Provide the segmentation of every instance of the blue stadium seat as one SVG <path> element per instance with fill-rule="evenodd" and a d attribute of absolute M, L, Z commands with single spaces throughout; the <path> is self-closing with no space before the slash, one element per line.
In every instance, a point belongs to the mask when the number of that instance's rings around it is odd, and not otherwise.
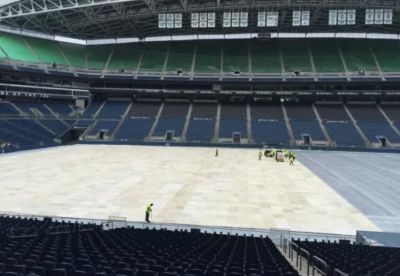
<path fill-rule="evenodd" d="M 186 137 L 187 141 L 196 142 L 202 142 L 206 143 L 211 142 L 212 139 L 214 134 L 215 124 L 215 119 L 207 118 L 194 118 L 190 120 L 190 121 Z"/>
<path fill-rule="evenodd" d="M 259 144 L 280 145 L 288 145 L 290 140 L 285 121 L 270 120 L 260 119 L 252 119 L 252 133 L 254 142 Z"/>

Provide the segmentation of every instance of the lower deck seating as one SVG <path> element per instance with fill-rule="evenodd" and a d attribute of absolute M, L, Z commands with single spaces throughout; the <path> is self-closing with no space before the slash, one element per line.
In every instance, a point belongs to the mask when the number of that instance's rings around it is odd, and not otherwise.
<path fill-rule="evenodd" d="M 387 122 L 380 122 L 362 121 L 358 121 L 358 124 L 369 140 L 370 142 L 375 143 L 373 142 L 378 142 L 378 137 L 384 137 L 390 141 L 392 143 L 400 143 L 400 137 L 392 128 Z"/>
<path fill-rule="evenodd" d="M 338 269 L 347 275 L 366 275 L 377 276 L 384 275 L 391 276 L 400 275 L 400 248 L 395 248 L 375 246 L 348 244 L 344 244 L 310 241 L 295 241 L 299 248 L 303 249 L 310 253 L 311 256 L 316 256 L 324 261 L 326 265 L 321 262 L 316 262 L 316 266 L 323 271 L 326 271 L 326 275 L 334 275 L 333 270 Z"/>
<path fill-rule="evenodd" d="M 18 110 L 13 107 L 11 103 L 5 102 L 0 102 L 0 114 L 3 115 L 18 115 Z"/>
<path fill-rule="evenodd" d="M 324 125 L 333 141 L 335 141 L 337 146 L 364 146 L 364 142 L 363 140 L 352 123 L 347 121 L 340 122 L 332 121 L 325 121 Z"/>
<path fill-rule="evenodd" d="M 100 132 L 102 131 L 108 135 L 111 135 L 117 126 L 119 122 L 120 121 L 114 120 L 116 121 L 111 121 L 99 120 L 90 132 L 89 135 L 96 135 Z"/>
<path fill-rule="evenodd" d="M 53 111 L 57 115 L 66 117 L 70 115 L 73 111 L 73 110 L 69 104 L 67 103 L 45 103 L 45 105 Z"/>
<path fill-rule="evenodd" d="M 132 141 L 143 141 L 148 134 L 153 124 L 154 120 L 154 119 L 150 118 L 143 117 L 139 118 L 133 118 L 124 120 L 117 132 L 115 134 L 115 139 L 117 140 Z"/>
<path fill-rule="evenodd" d="M 51 116 L 51 112 L 50 111 L 46 106 L 41 103 L 37 102 L 15 102 L 15 105 L 24 113 L 29 116 L 37 116 L 39 117 L 43 116 L 48 117 L 46 116 Z"/>
<path fill-rule="evenodd" d="M 255 143 L 273 145 L 289 145 L 289 135 L 287 130 L 286 123 L 283 121 L 273 120 L 259 119 L 257 120 L 252 120 L 252 130 L 253 140 Z"/>
<path fill-rule="evenodd" d="M 186 138 L 187 141 L 196 142 L 202 142 L 207 143 L 211 142 L 212 139 L 214 134 L 215 126 L 215 120 L 210 118 L 192 118 L 190 121 L 187 133 Z"/>
<path fill-rule="evenodd" d="M 55 119 L 50 120 L 46 120 L 42 119 L 44 120 L 40 120 L 41 123 L 54 132 L 57 136 L 61 134 L 65 131 L 67 130 L 68 126 L 67 126 L 59 120 Z"/>
<path fill-rule="evenodd" d="M 121 118 L 121 117 L 127 109 L 130 103 L 129 101 L 106 101 L 105 105 L 103 107 L 99 113 L 97 118 Z"/>
<path fill-rule="evenodd" d="M 294 276 L 298 274 L 279 251 L 269 238 L 236 236 L 219 234 L 196 233 L 176 231 L 123 228 L 106 230 L 90 225 L 65 224 L 70 229 L 61 233 L 48 233 L 47 228 L 60 226 L 53 223 L 47 226 L 39 223 L 26 224 L 8 223 L 3 229 L 0 218 L 0 232 L 13 226 L 33 226 L 37 225 L 38 229 L 42 229 L 41 234 L 30 237 L 21 236 L 17 238 L 7 235 L 1 240 L 0 255 L 0 274 L 5 275 L 49 275 L 53 276 L 82 275 L 152 275 L 157 276 L 180 275 L 222 275 L 243 276 L 247 275 L 258 276 L 264 275 L 275 276 Z"/>
<path fill-rule="evenodd" d="M 173 132 L 175 137 L 178 137 L 182 135 L 182 133 L 186 119 L 187 118 L 160 118 L 157 125 L 153 135 L 158 137 L 165 136 L 167 132 Z"/>
<path fill-rule="evenodd" d="M 87 106 L 82 115 L 83 118 L 93 118 L 94 116 L 98 111 L 101 106 L 102 106 L 103 102 L 97 101 L 93 101 Z"/>
<path fill-rule="evenodd" d="M 31 145 L 38 144 L 38 142 L 28 136 L 25 136 L 14 129 L 10 128 L 11 127 L 7 124 L 6 124 L 4 120 L 0 120 L 0 142 L 6 142 L 11 143 L 17 145 Z"/>
<path fill-rule="evenodd" d="M 242 119 L 223 119 L 221 118 L 220 122 L 219 137 L 222 138 L 232 138 L 235 132 L 236 133 L 240 133 L 242 139 L 243 138 L 247 138 L 247 121 Z"/>
<path fill-rule="evenodd" d="M 43 146 L 54 145 L 54 139 L 58 136 L 52 133 L 43 127 L 33 119 L 0 119 L 0 141 L 8 142 L 18 147 L 25 146 Z"/>
<path fill-rule="evenodd" d="M 326 141 L 326 139 L 322 131 L 318 122 L 319 121 L 313 120 L 291 120 L 290 123 L 292 127 L 295 137 L 296 140 L 303 140 L 303 135 L 309 135 L 312 140 L 317 141 Z"/>

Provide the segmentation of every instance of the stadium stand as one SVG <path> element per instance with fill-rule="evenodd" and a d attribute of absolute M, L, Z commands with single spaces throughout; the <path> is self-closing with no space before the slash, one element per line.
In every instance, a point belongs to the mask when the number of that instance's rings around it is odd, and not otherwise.
<path fill-rule="evenodd" d="M 259 41 L 254 41 L 252 45 L 251 54 L 252 73 L 258 74 L 267 73 L 278 73 L 278 74 L 282 73 L 282 68 L 281 57 L 278 42 L 276 41 L 263 42 Z"/>
<path fill-rule="evenodd" d="M 11 103 L 7 102 L 0 102 L 0 114 L 3 115 L 18 115 L 18 110 L 14 108 L 14 107 Z"/>
<path fill-rule="evenodd" d="M 395 121 L 396 122 L 400 121 L 400 105 L 390 104 L 381 104 L 381 107 L 385 113 L 389 118 L 391 121 Z"/>
<path fill-rule="evenodd" d="M 382 113 L 380 112 L 375 104 L 371 104 L 369 105 L 348 105 L 349 109 L 352 114 L 357 121 L 357 123 L 362 130 L 368 138 L 371 143 L 381 143 L 379 139 L 383 138 L 387 139 L 390 143 L 400 143 L 400 137 L 390 125 L 386 120 Z"/>
<path fill-rule="evenodd" d="M 154 122 L 158 112 L 160 108 L 160 102 L 134 102 L 129 112 L 128 116 L 122 123 L 120 127 L 115 134 L 115 139 L 122 141 L 143 141 L 147 137 Z"/>
<path fill-rule="evenodd" d="M 354 73 L 362 70 L 368 72 L 377 72 L 381 69 L 385 72 L 391 73 L 400 71 L 398 64 L 399 54 L 399 44 L 395 41 L 376 40 L 367 43 L 356 39 L 348 40 L 344 39 L 333 42 L 328 39 L 315 39 L 307 41 L 303 39 L 292 39 L 261 41 L 235 40 L 235 43 L 214 40 L 161 42 L 143 43 L 145 44 L 134 43 L 110 45 L 85 46 L 20 36 L 12 34 L 0 33 L 0 40 L 1 44 L 0 58 L 7 58 L 19 62 L 36 64 L 40 63 L 48 65 L 54 63 L 64 66 L 71 66 L 78 69 L 102 70 L 122 73 L 135 71 L 163 73 L 164 69 L 170 74 L 180 71 L 187 73 L 191 72 L 193 64 L 195 74 L 218 74 L 222 71 L 228 75 L 236 72 L 258 74 L 282 74 L 282 65 L 285 72 L 313 73 L 315 68 L 316 73 L 341 73 L 345 74 L 345 68 Z"/>
<path fill-rule="evenodd" d="M 364 146 L 364 141 L 351 121 L 344 108 L 342 104 L 317 104 L 316 107 L 325 127 L 331 138 L 335 142 L 337 146 Z"/>
<path fill-rule="evenodd" d="M 320 40 L 316 41 L 312 40 L 309 43 L 311 53 L 312 53 L 315 66 L 317 73 L 341 73 L 345 72 L 343 64 L 341 60 L 339 51 L 337 45 L 333 42 L 329 40 Z"/>
<path fill-rule="evenodd" d="M 291 126 L 293 130 L 294 134 L 296 140 L 305 141 L 308 143 L 312 143 L 312 141 L 327 141 L 322 131 L 313 109 L 311 105 L 291 105 L 289 104 L 285 106 Z M 310 138 L 309 142 L 306 136 Z"/>
<path fill-rule="evenodd" d="M 24 113 L 29 116 L 43 117 L 50 116 L 51 114 L 50 110 L 45 107 L 42 103 L 36 102 L 15 102 L 14 104 Z"/>
<path fill-rule="evenodd" d="M 378 61 L 382 71 L 387 72 L 400 72 L 400 51 L 399 44 L 386 41 L 371 41 L 371 47 Z"/>
<path fill-rule="evenodd" d="M 51 64 L 55 63 L 59 65 L 68 66 L 68 64 L 61 52 L 56 42 L 50 41 L 46 41 L 42 39 L 27 37 L 25 37 L 25 39 L 28 45 L 29 45 L 40 62 L 43 63 Z"/>
<path fill-rule="evenodd" d="M 88 69 L 97 70 L 101 70 L 105 69 L 105 67 L 111 52 L 111 47 L 109 46 L 88 46 L 86 50 L 87 60 Z"/>
<path fill-rule="evenodd" d="M 112 71 L 126 70 L 129 71 L 136 71 L 138 67 L 140 58 L 142 54 L 143 48 L 141 44 L 120 44 L 122 45 L 115 46 L 113 51 L 112 56 L 108 65 L 107 70 Z"/>
<path fill-rule="evenodd" d="M 108 118 L 121 118 L 123 114 L 124 114 L 129 106 L 130 102 L 131 101 L 125 101 L 109 100 L 107 101 L 106 101 L 103 107 L 99 113 L 97 117 L 97 118 L 101 119 Z"/>
<path fill-rule="evenodd" d="M 102 230 L 100 226 L 85 224 L 68 223 L 6 217 L 0 217 L 0 230 L 2 234 L 2 248 L 0 252 L 0 272 L 5 275 L 33 274 L 38 275 L 157 275 L 163 276 L 172 275 L 269 275 L 273 276 L 288 275 L 298 275 L 278 250 L 269 238 L 248 237 L 214 234 L 142 229 L 124 228 L 108 230 Z"/>
<path fill-rule="evenodd" d="M 44 120 L 40 120 L 40 123 L 47 127 L 49 130 L 53 131 L 56 135 L 57 136 L 61 135 L 64 132 L 69 128 L 69 126 L 59 120 L 49 119 L 42 119 Z"/>
<path fill-rule="evenodd" d="M 347 67 L 351 71 L 357 72 L 361 70 L 368 71 L 379 71 L 372 55 L 372 53 L 368 43 L 354 43 L 353 41 L 341 40 L 340 44 Z"/>
<path fill-rule="evenodd" d="M 221 114 L 220 121 L 219 138 L 227 138 L 232 139 L 235 134 L 239 134 L 241 138 L 247 138 L 247 116 L 246 105 L 230 103 L 221 104 Z"/>
<path fill-rule="evenodd" d="M 252 104 L 251 104 L 252 131 L 253 139 L 254 143 L 262 143 L 274 145 L 289 145 L 289 137 L 287 128 L 284 119 L 281 106 L 279 105 Z"/>
<path fill-rule="evenodd" d="M 217 108 L 217 104 L 207 103 L 194 103 L 192 109 L 191 117 L 186 137 L 186 141 L 197 142 L 211 142 L 214 134 L 216 118 Z"/>
<path fill-rule="evenodd" d="M 247 103 L 221 103 L 220 115 L 217 119 L 218 104 L 213 102 L 190 102 L 165 101 L 159 117 L 161 101 L 133 101 L 113 98 L 105 101 L 93 101 L 83 110 L 78 112 L 69 103 L 53 102 L 4 101 L 0 103 L 0 120 L 4 120 L 2 127 L 4 131 L 2 140 L 8 140 L 26 144 L 39 145 L 54 145 L 55 140 L 72 127 L 89 128 L 81 138 L 100 140 L 105 136 L 109 141 L 134 142 L 167 141 L 201 143 L 239 143 L 284 146 L 292 145 L 291 132 L 298 145 L 349 147 L 365 147 L 368 140 L 375 147 L 398 147 L 400 143 L 400 118 L 398 106 L 394 104 L 375 105 L 349 104 L 347 108 L 354 121 L 349 116 L 343 104 L 337 103 L 315 103 L 315 111 L 311 104 L 291 103 L 280 104 L 253 103 L 249 104 L 250 118 L 247 117 Z M 282 108 L 286 111 L 287 121 L 284 115 Z M 27 139 L 17 138 L 27 135 Z M 248 129 L 251 134 L 249 138 Z"/>
<path fill-rule="evenodd" d="M 314 256 L 318 257 L 319 259 L 314 259 L 314 265 L 326 275 L 343 275 L 341 274 L 334 274 L 334 270 L 338 269 L 347 275 L 386 275 L 390 276 L 399 275 L 400 271 L 400 248 L 395 248 L 374 246 L 336 243 L 309 241 L 293 241 L 300 249 L 304 250 L 310 254 L 309 260 Z"/>
<path fill-rule="evenodd" d="M 60 116 L 67 117 L 73 115 L 73 110 L 70 105 L 63 103 L 45 103 L 46 107 L 52 111 L 54 113 Z"/>
<path fill-rule="evenodd" d="M 102 106 L 104 102 L 97 101 L 93 101 L 88 105 L 82 114 L 82 117 L 85 118 L 93 118 L 96 114 L 101 106 Z"/>
<path fill-rule="evenodd" d="M 147 71 L 156 71 L 160 72 L 164 70 L 164 65 L 166 60 L 167 52 L 169 46 L 165 43 L 153 43 L 149 44 L 146 44 L 146 45 L 140 66 L 140 70 Z"/>
<path fill-rule="evenodd" d="M 311 64 L 310 56 L 308 50 L 308 46 L 304 40 L 287 40 L 280 42 L 280 48 L 282 52 L 284 66 L 286 72 L 292 72 L 296 71 L 301 72 L 313 72 Z"/>
<path fill-rule="evenodd" d="M 220 41 L 214 42 L 216 43 L 211 43 L 207 41 L 198 41 L 197 44 L 197 50 L 195 68 L 195 73 L 219 73 L 221 70 L 221 48 L 222 46 Z"/>
<path fill-rule="evenodd" d="M 94 126 L 90 131 L 89 135 L 91 136 L 95 136 L 100 135 L 100 132 L 102 132 L 104 136 L 105 135 L 110 136 L 118 125 L 119 121 L 113 120 L 98 120 L 96 124 Z"/>
<path fill-rule="evenodd" d="M 154 132 L 153 135 L 154 136 L 162 137 L 167 136 L 167 133 L 172 133 L 172 138 L 174 137 L 179 138 L 182 134 L 183 128 L 185 123 L 189 105 L 188 103 L 172 102 L 166 102 L 163 109 Z"/>
<path fill-rule="evenodd" d="M 195 43 L 193 42 L 186 42 L 178 43 L 170 42 L 170 48 L 166 67 L 166 71 L 176 73 L 179 71 L 186 72 L 192 72 L 192 67 L 194 55 L 194 51 Z"/>
<path fill-rule="evenodd" d="M 86 54 L 84 46 L 75 44 L 63 43 L 59 43 L 61 49 L 67 58 L 71 66 L 77 68 L 87 68 L 87 61 Z"/>
<path fill-rule="evenodd" d="M 0 44 L 2 49 L 7 55 L 10 59 L 23 62 L 32 63 L 37 63 L 38 61 L 37 57 L 35 56 L 25 40 L 24 37 L 20 36 L 3 33 L 0 33 Z"/>
<path fill-rule="evenodd" d="M 229 73 L 247 73 L 249 70 L 249 47 L 247 41 L 238 41 L 234 43 L 225 42 L 223 46 L 223 61 L 224 59 L 223 66 L 223 71 Z"/>

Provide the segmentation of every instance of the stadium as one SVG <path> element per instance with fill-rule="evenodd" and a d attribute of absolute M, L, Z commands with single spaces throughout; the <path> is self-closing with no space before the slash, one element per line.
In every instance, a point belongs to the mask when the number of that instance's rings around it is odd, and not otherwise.
<path fill-rule="evenodd" d="M 74 276 L 79 275 L 233 275 L 339 275 L 400 275 L 400 0 L 40 0 L 0 0 L 0 275 Z"/>

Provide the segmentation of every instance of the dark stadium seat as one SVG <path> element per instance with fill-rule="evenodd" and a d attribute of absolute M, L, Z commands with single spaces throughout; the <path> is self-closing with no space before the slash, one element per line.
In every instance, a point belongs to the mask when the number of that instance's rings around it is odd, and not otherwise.
<path fill-rule="evenodd" d="M 309 252 L 312 256 L 316 256 L 326 262 L 328 266 L 327 268 L 321 263 L 316 263 L 317 267 L 332 273 L 334 269 L 338 269 L 349 275 L 387 275 L 397 270 L 400 271 L 400 249 L 398 248 L 372 246 L 351 244 L 309 241 L 293 241 L 301 248 Z"/>
<path fill-rule="evenodd" d="M 19 274 L 52 275 L 56 276 L 83 275 L 218 275 L 226 275 L 233 272 L 239 275 L 263 275 L 267 267 L 271 271 L 282 271 L 297 274 L 275 247 L 269 239 L 260 238 L 184 232 L 161 230 L 154 230 L 122 228 L 110 230 L 103 230 L 98 226 L 87 224 L 78 224 L 16 218 L 16 217 L 0 217 L 0 231 L 4 236 L 4 248 L 15 248 L 17 249 L 0 251 L 0 271 Z M 51 232 L 50 230 L 60 227 L 66 231 Z M 9 228 L 20 229 L 13 232 Z"/>

